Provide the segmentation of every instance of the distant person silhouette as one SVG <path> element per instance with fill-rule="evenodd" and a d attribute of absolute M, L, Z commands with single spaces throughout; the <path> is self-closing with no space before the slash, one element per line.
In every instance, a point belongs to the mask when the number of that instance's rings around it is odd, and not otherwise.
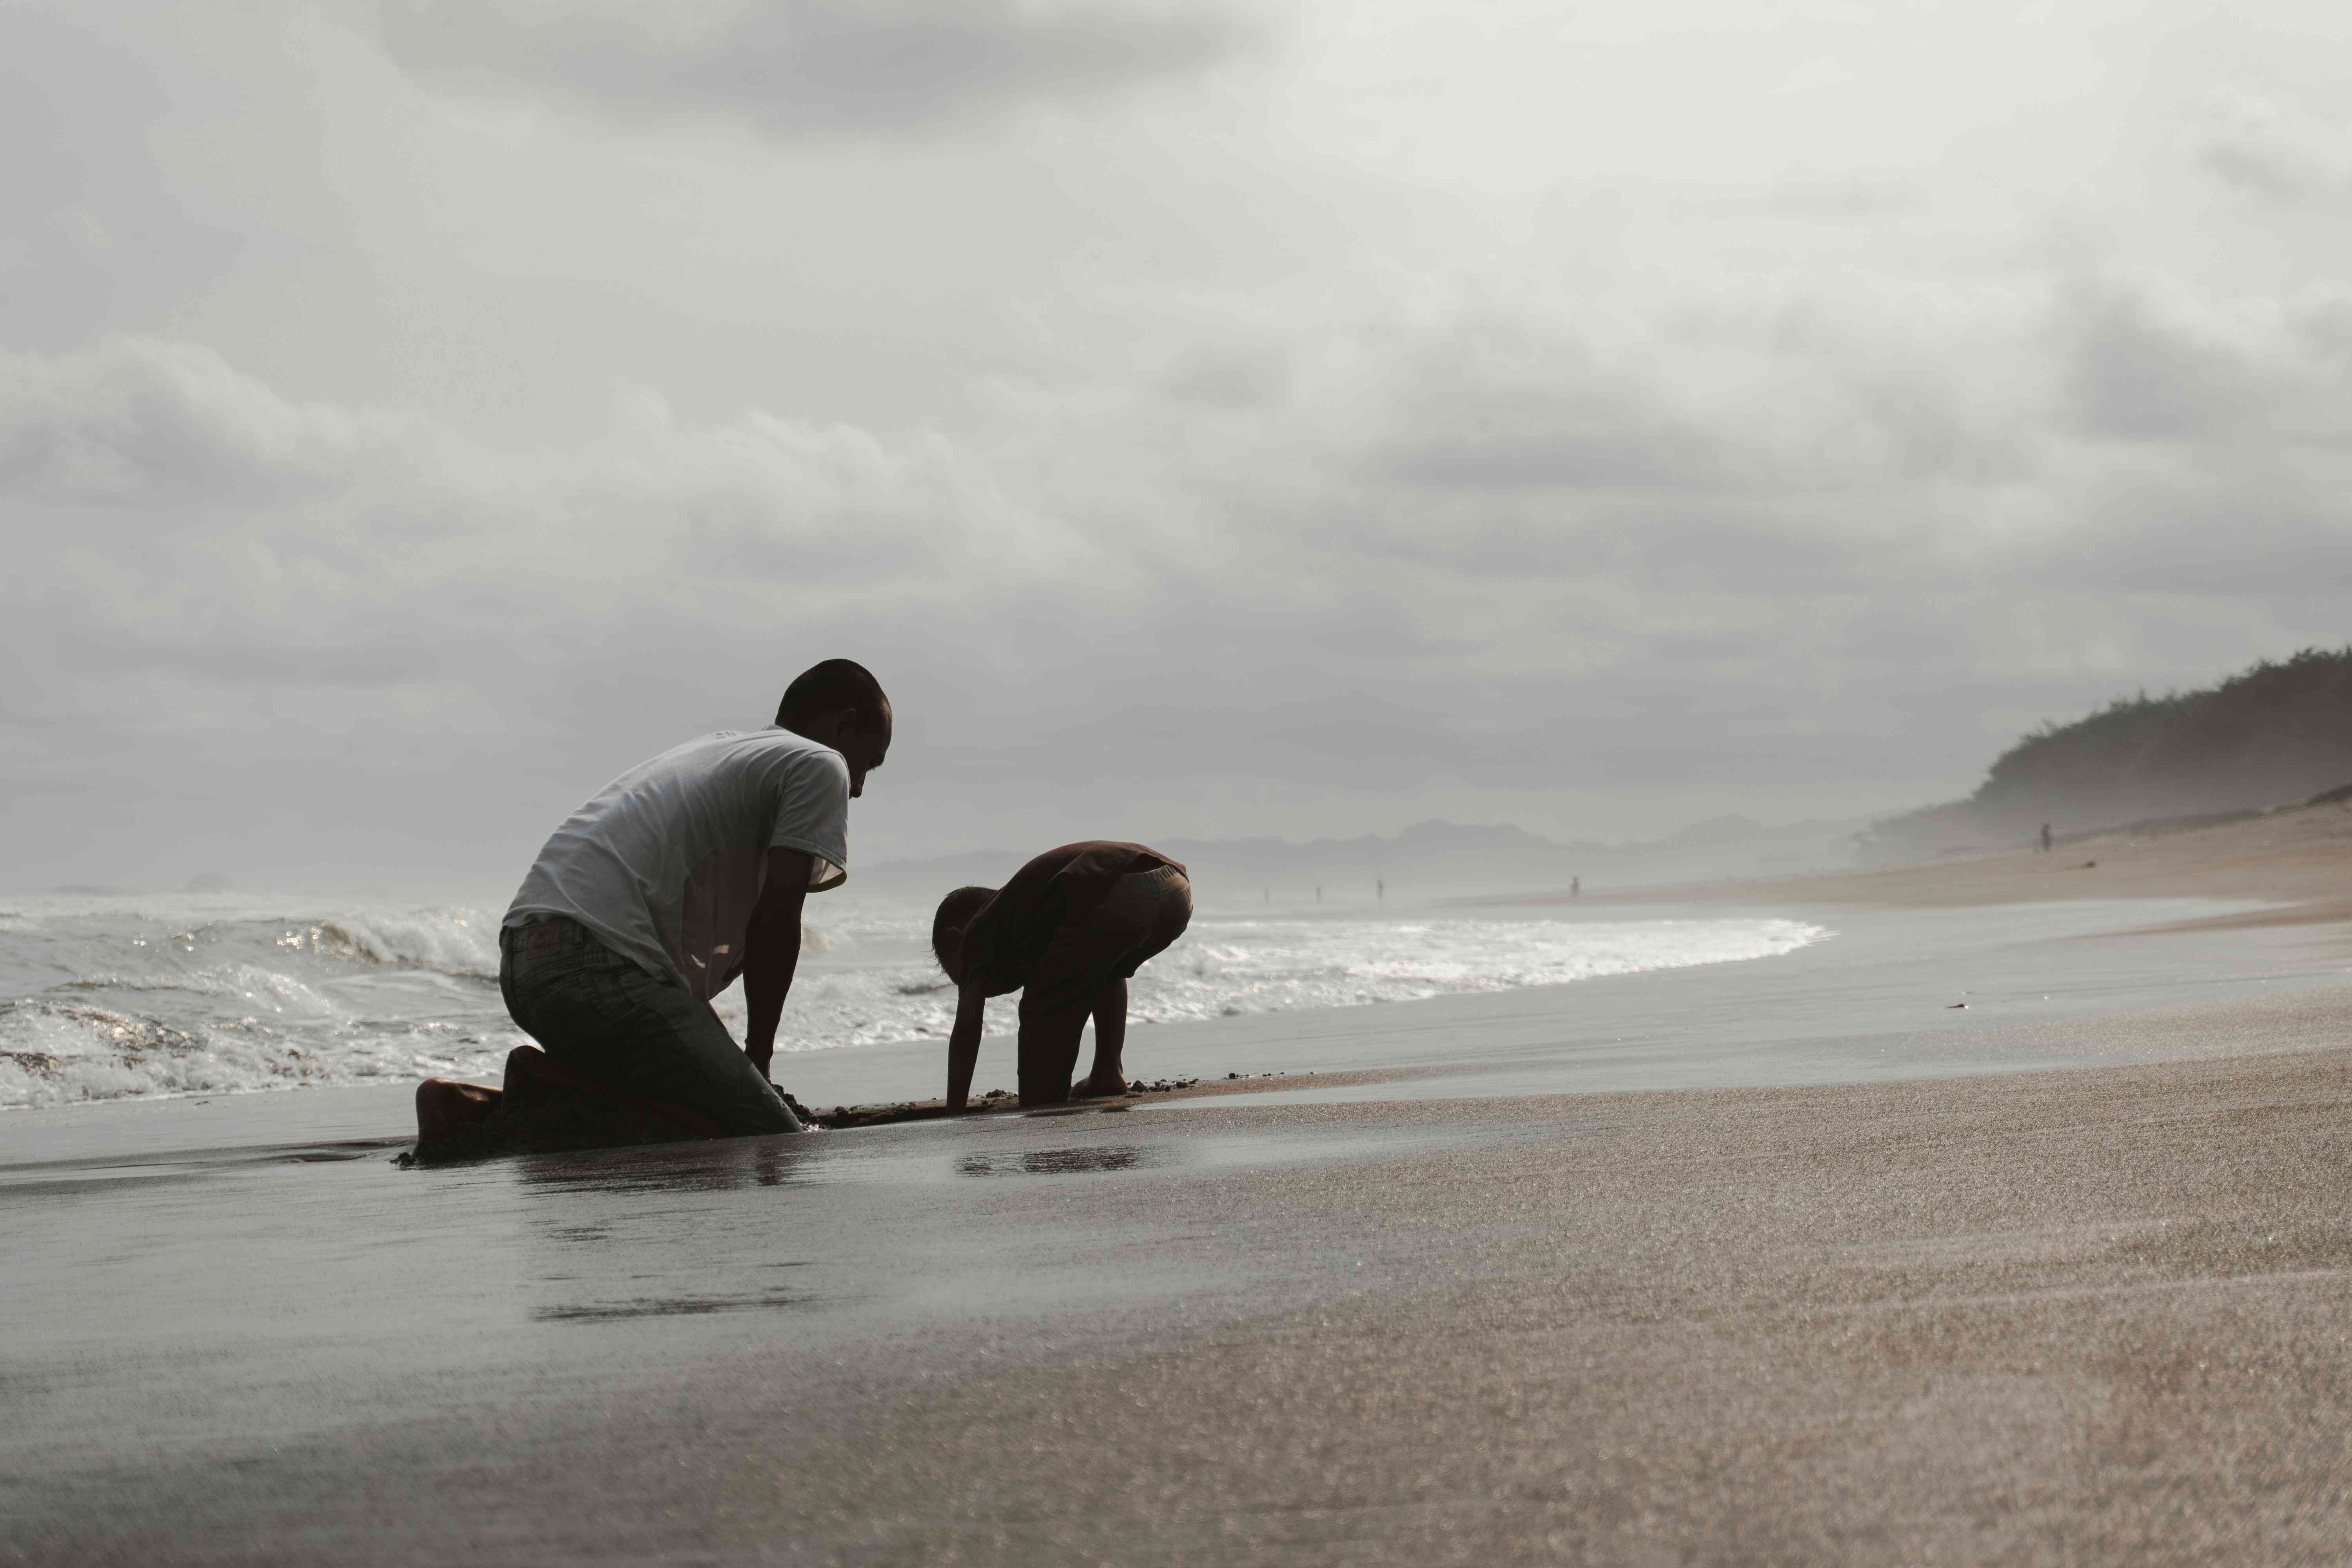
<path fill-rule="evenodd" d="M 1376 901 L 1380 902 L 1384 904 L 1385 889 L 1384 879 L 1376 879 Z"/>
<path fill-rule="evenodd" d="M 2046 853 L 2052 851 L 2053 841 L 2051 824 L 2046 823 L 2042 826 L 2040 832 L 2040 851 Z"/>
<path fill-rule="evenodd" d="M 949 1042 L 948 1110 L 964 1109 L 977 1058 L 987 997 L 1019 990 L 1018 1074 L 1022 1105 L 1055 1104 L 1079 1094 L 1109 1095 L 1125 1092 L 1121 1066 L 1129 977 L 1183 933 L 1192 914 L 1191 886 L 1184 866 L 1139 844 L 1087 840 L 1059 847 L 1031 859 L 1002 889 L 965 887 L 946 895 L 934 916 L 934 955 L 959 990 L 958 1013 Z M 1074 1088 L 1072 1077 L 1088 1016 L 1095 1023 L 1097 1052 L 1088 1079 Z"/>
<path fill-rule="evenodd" d="M 1580 897 L 1580 878 L 1572 876 L 1571 879 L 1570 897 L 1574 899 Z"/>

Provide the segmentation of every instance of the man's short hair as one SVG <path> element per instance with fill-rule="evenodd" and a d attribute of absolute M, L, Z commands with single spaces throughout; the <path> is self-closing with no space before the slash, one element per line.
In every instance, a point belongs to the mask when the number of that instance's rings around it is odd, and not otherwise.
<path fill-rule="evenodd" d="M 932 931 L 932 944 L 935 956 L 942 970 L 955 979 L 950 963 L 953 955 L 950 949 L 950 940 L 959 943 L 972 917 L 995 896 L 997 889 L 981 887 L 968 886 L 954 889 L 943 898 L 935 914 Z"/>
<path fill-rule="evenodd" d="M 789 685 L 780 703 L 775 721 L 779 727 L 792 728 L 844 709 L 855 708 L 860 712 L 864 730 L 868 732 L 890 723 L 891 706 L 875 677 L 859 663 L 843 658 L 824 660 L 802 673 Z"/>

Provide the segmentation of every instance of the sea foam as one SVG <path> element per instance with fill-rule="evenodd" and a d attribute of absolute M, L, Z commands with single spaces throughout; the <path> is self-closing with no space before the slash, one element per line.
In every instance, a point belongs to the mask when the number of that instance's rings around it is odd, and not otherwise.
<path fill-rule="evenodd" d="M 0 920 L 0 1107 L 15 1108 L 133 1097 L 228 1093 L 325 1084 L 408 1082 L 435 1074 L 494 1079 L 506 1051 L 524 1040 L 507 1017 L 496 984 L 498 910 L 463 907 L 406 908 L 354 900 L 327 910 L 252 898 L 181 897 L 11 900 Z M 1239 919 L 1202 914 L 1180 942 L 1142 969 L 1130 986 L 1130 1016 L 1139 1023 L 1176 1023 L 1251 1014 L 1395 1002 L 1782 955 L 1829 933 L 1800 921 L 1753 918 L 1620 921 L 1458 919 Z M 811 904 L 802 961 L 777 1044 L 781 1055 L 943 1037 L 953 1022 L 954 994 L 928 956 L 928 910 L 839 898 Z M 991 1001 L 992 1032 L 1015 1028 L 1015 998 Z M 719 999 L 719 1012 L 740 1037 L 740 989 Z"/>

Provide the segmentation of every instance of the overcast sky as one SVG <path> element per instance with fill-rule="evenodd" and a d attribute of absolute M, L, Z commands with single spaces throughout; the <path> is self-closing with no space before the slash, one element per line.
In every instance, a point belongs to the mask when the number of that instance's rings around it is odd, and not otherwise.
<path fill-rule="evenodd" d="M 1724 810 L 1779 820 L 1888 810 L 1962 793 L 2023 727 L 2348 636 L 2352 314 L 2352 15 L 2339 5 L 2121 0 L 1216 5 L 1165 0 L 462 0 L 184 5 L 0 0 L 1 883 L 173 883 L 207 868 L 255 884 L 386 868 L 516 876 L 554 820 L 625 764 L 702 731 L 763 724 L 792 673 L 835 653 L 867 662 L 897 699 L 898 743 L 852 819 L 854 857 L 1117 837 L 1389 832 L 1423 817 L 1513 822 L 1559 837 L 1643 837 Z"/>

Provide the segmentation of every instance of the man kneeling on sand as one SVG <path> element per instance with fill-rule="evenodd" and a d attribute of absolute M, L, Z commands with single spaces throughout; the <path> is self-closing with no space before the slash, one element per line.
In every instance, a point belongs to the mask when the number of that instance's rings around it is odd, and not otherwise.
<path fill-rule="evenodd" d="M 733 1135 L 801 1131 L 801 1123 L 768 1079 L 775 1033 L 800 953 L 802 906 L 807 892 L 837 887 L 846 878 L 846 807 L 889 750 L 892 708 L 871 673 L 852 661 L 834 658 L 808 669 L 786 689 L 772 728 L 706 735 L 630 769 L 572 814 L 547 842 L 504 917 L 499 984 L 511 1016 L 556 1065 L 631 1096 L 686 1108 Z M 750 1017 L 740 1050 L 709 1003 L 740 973 Z"/>
<path fill-rule="evenodd" d="M 988 996 L 1021 990 L 1018 1045 L 1019 1096 L 1024 1106 L 1058 1103 L 1078 1095 L 1111 1095 L 1125 1092 L 1121 1073 L 1129 977 L 1183 933 L 1192 909 L 1186 868 L 1140 845 L 1089 840 L 1062 847 L 1034 858 L 1001 889 L 966 887 L 946 895 L 934 917 L 934 954 L 959 991 L 958 1012 L 949 1045 L 948 1110 L 966 1107 Z M 1096 1054 L 1088 1079 L 1074 1088 L 1071 1080 L 1087 1016 L 1096 1022 Z"/>

